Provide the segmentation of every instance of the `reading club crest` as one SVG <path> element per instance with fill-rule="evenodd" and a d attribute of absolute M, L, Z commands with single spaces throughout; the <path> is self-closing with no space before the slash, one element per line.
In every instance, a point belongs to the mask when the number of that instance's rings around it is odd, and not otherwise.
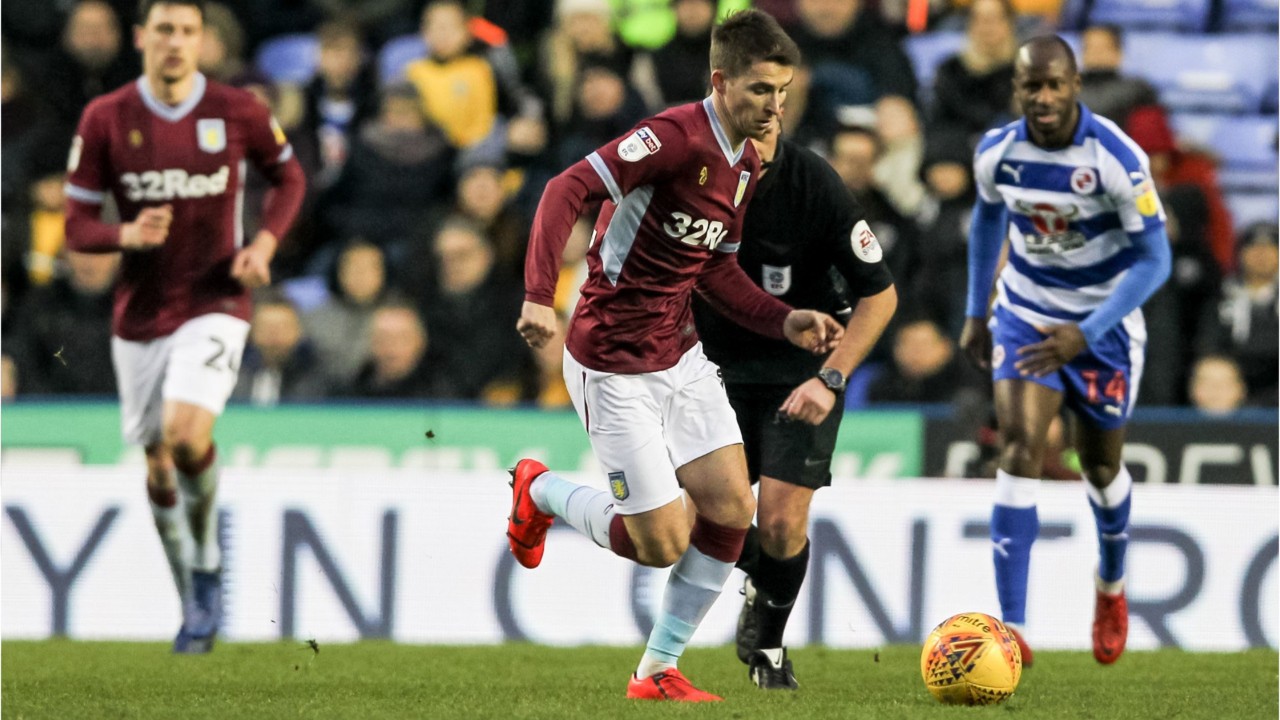
<path fill-rule="evenodd" d="M 750 173 L 747 171 L 742 171 L 740 174 L 739 184 L 738 184 L 734 199 L 734 206 L 738 207 L 743 199 L 750 177 Z"/>
<path fill-rule="evenodd" d="M 200 149 L 209 153 L 215 153 L 223 151 L 226 146 L 226 136 L 225 121 L 220 118 L 212 119 L 197 119 L 197 138 Z"/>

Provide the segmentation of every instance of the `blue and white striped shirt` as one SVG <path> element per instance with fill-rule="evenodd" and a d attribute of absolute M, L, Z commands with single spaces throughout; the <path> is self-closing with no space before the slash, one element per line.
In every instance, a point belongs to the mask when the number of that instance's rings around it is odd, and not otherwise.
<path fill-rule="evenodd" d="M 1150 231 L 1163 232 L 1165 214 L 1155 191 L 1146 154 L 1110 120 L 1097 116 L 1080 104 L 1080 120 L 1070 146 L 1050 151 L 1036 146 L 1029 137 L 1025 119 L 988 132 L 977 148 L 974 164 L 975 180 L 981 204 L 1004 206 L 1008 219 L 1009 257 L 998 283 L 998 303 L 1025 321 L 1038 326 L 1084 321 L 1114 293 L 1141 254 L 1138 239 Z M 986 288 L 970 288 L 970 316 L 975 316 L 974 302 L 980 300 L 984 315 Z M 974 237 L 971 242 L 995 239 Z"/>

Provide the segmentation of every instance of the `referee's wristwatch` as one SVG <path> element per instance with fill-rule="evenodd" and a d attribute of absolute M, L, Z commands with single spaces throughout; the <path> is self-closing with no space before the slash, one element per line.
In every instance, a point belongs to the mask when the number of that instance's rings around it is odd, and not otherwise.
<path fill-rule="evenodd" d="M 847 383 L 847 379 L 839 370 L 829 367 L 823 367 L 818 371 L 817 376 L 824 384 L 824 385 L 834 393 L 838 395 L 845 391 Z"/>

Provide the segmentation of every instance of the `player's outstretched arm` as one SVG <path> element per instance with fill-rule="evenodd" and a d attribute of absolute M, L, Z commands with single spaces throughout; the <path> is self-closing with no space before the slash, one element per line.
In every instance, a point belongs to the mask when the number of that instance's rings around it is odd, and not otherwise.
<path fill-rule="evenodd" d="M 824 354 L 834 349 L 842 339 L 844 328 L 829 314 L 813 310 L 802 309 L 790 311 L 783 324 L 783 332 L 786 339 L 798 347 L 808 350 L 816 355 Z"/>
<path fill-rule="evenodd" d="M 239 250 L 232 261 L 231 276 L 247 288 L 254 289 L 271 284 L 270 264 L 278 246 L 278 239 L 269 231 L 264 229 L 259 231 L 250 245 Z"/>
<path fill-rule="evenodd" d="M 1070 323 L 1036 328 L 1046 337 L 1041 341 L 1018 349 L 1019 360 L 1014 364 L 1021 374 L 1039 377 L 1056 371 L 1098 340 L 1126 316 L 1139 307 L 1165 282 L 1171 271 L 1171 248 L 1162 223 L 1138 233 L 1129 233 L 1130 240 L 1138 251 L 1138 257 L 1105 301 L 1080 324 Z"/>

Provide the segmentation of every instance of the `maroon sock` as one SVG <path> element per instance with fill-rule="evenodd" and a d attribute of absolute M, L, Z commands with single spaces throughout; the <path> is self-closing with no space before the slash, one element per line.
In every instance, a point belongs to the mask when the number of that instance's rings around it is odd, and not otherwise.
<path fill-rule="evenodd" d="M 636 549 L 627 529 L 622 515 L 615 514 L 610 523 L 609 537 L 611 550 L 619 556 L 636 562 L 638 556 Z"/>
<path fill-rule="evenodd" d="M 151 501 L 158 506 L 167 508 L 174 507 L 177 503 L 177 493 L 176 488 L 164 488 L 153 486 L 148 483 L 147 488 L 148 495 Z"/>
<path fill-rule="evenodd" d="M 216 458 L 216 445 L 211 443 L 207 452 L 202 459 L 194 463 L 188 464 L 181 461 L 175 456 L 174 461 L 175 467 L 182 473 L 188 477 L 193 478 L 198 476 L 212 465 Z"/>
<path fill-rule="evenodd" d="M 741 553 L 748 528 L 733 528 L 719 524 L 697 513 L 690 537 L 690 544 L 704 554 L 720 561 L 735 564 Z"/>

